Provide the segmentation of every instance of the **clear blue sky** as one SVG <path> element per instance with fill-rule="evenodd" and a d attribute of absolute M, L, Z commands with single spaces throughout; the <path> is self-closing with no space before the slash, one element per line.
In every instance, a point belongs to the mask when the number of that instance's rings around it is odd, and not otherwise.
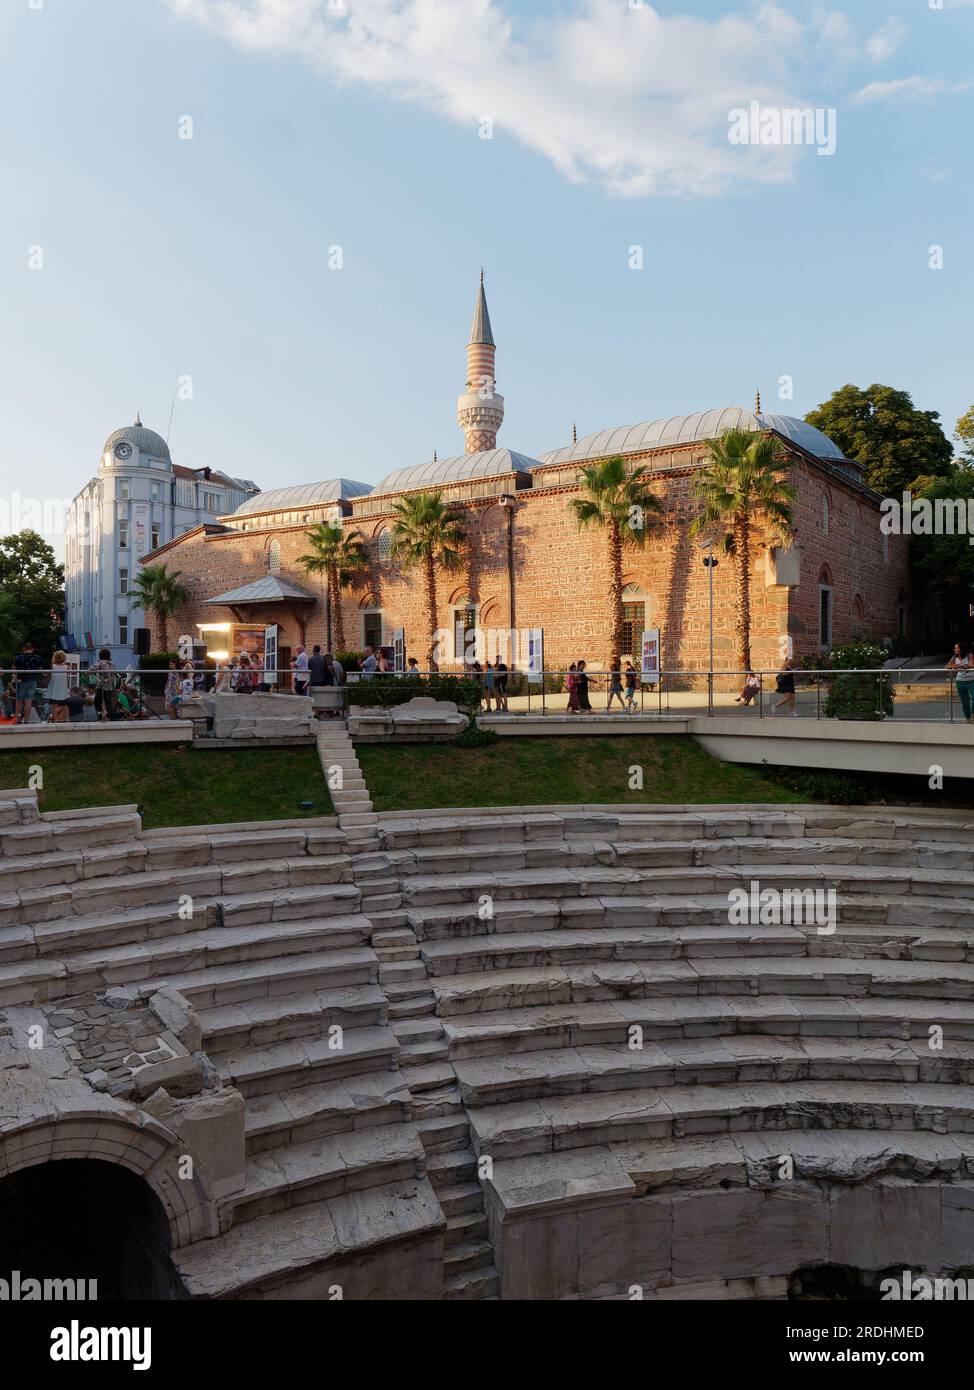
<path fill-rule="evenodd" d="M 532 455 L 599 428 L 764 397 L 765 406 L 801 416 L 846 381 L 893 383 L 942 415 L 947 431 L 974 399 L 970 346 L 974 0 L 946 0 L 942 12 L 919 0 L 839 0 L 833 9 L 800 0 L 660 0 L 632 13 L 625 0 L 349 0 L 337 15 L 326 0 L 275 0 L 257 28 L 245 26 L 265 0 L 74 0 L 6 1 L 0 10 L 3 218 L 0 228 L 2 496 L 71 497 L 95 470 L 104 436 L 136 414 L 164 434 L 174 399 L 173 458 L 191 467 L 208 463 L 270 487 L 340 475 L 373 482 L 394 468 L 463 450 L 454 414 L 479 266 L 484 264 L 507 414 L 499 442 Z M 732 149 L 726 138 L 728 106 L 752 99 L 836 107 L 836 154 Z M 794 402 L 776 401 L 779 375 L 794 377 Z M 929 245 L 944 246 L 945 269 L 928 269 Z M 193 376 L 194 400 L 177 401 L 180 376 Z M 43 247 L 44 270 L 28 270 L 28 247 Z M 628 269 L 631 245 L 644 247 L 645 269 Z M 478 138 L 480 115 L 494 115 L 493 139 Z M 328 248 L 343 247 L 344 269 L 329 270 Z M 182 115 L 192 116 L 194 139 L 177 138 Z"/>

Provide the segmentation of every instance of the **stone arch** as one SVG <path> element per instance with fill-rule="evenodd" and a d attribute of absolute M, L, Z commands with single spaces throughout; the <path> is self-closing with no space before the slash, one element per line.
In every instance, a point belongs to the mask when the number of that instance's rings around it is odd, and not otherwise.
<path fill-rule="evenodd" d="M 173 1250 L 219 1234 L 217 1208 L 195 1155 L 188 1145 L 160 1122 L 132 1106 L 126 1115 L 97 1109 L 68 1112 L 56 1117 L 49 1117 L 4 1135 L 0 1148 L 0 1179 L 26 1168 L 67 1159 L 96 1160 L 119 1165 L 144 1180 L 162 1205 L 170 1230 Z M 192 1160 L 192 1177 L 182 1177 L 180 1171 L 187 1156 Z"/>

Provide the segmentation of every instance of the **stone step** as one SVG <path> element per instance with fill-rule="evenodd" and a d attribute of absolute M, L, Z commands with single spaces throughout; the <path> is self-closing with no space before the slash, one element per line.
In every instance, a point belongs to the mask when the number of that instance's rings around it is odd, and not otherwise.
<path fill-rule="evenodd" d="M 437 1021 L 448 1041 L 451 1060 L 593 1044 L 627 1046 L 636 1027 L 647 1041 L 743 1034 L 781 1037 L 878 1037 L 927 1043 L 931 1029 L 940 1026 L 950 1040 L 974 1042 L 974 1004 L 960 1000 L 820 995 L 757 995 L 680 995 L 673 998 L 624 999 L 526 1007 L 456 1015 Z"/>
<path fill-rule="evenodd" d="M 426 1155 L 414 1127 L 406 1122 L 339 1133 L 260 1152 L 247 1160 L 245 1190 L 232 1198 L 235 1224 L 308 1203 L 401 1181 L 421 1175 Z"/>
<path fill-rule="evenodd" d="M 392 1025 L 395 1032 L 402 1044 L 443 1039 L 443 1030 L 440 1021 L 434 1018 L 424 1017 L 416 1019 L 402 1019 Z"/>
<path fill-rule="evenodd" d="M 401 960 L 380 964 L 379 980 L 384 989 L 412 982 L 425 982 L 427 974 L 425 965 L 421 961 L 413 960 Z"/>
<path fill-rule="evenodd" d="M 451 1065 L 444 1061 L 436 1061 L 411 1064 L 404 1062 L 400 1069 L 404 1082 L 414 1094 L 438 1089 L 455 1083 L 455 1075 Z"/>
<path fill-rule="evenodd" d="M 24 825 L 17 819 L 0 823 L 0 856 L 5 859 L 57 853 L 84 853 L 95 848 L 134 843 L 139 840 L 142 830 L 141 818 L 135 810 L 114 811 L 109 807 L 92 816 L 56 813 Z M 5 806 L 9 810 L 11 803 L 7 802 Z"/>
<path fill-rule="evenodd" d="M 443 1299 L 451 1301 L 478 1301 L 497 1297 L 498 1279 L 496 1271 L 491 1263 L 474 1269 L 464 1269 L 450 1274 L 444 1281 Z"/>
<path fill-rule="evenodd" d="M 778 1038 L 737 1034 L 731 1036 L 643 1043 L 641 1047 L 596 1044 L 557 1050 L 535 1050 L 515 1055 L 456 1059 L 453 1065 L 465 1105 L 474 1107 L 554 1096 L 651 1087 L 664 1094 L 673 1085 L 716 1085 L 804 1081 L 874 1081 L 974 1086 L 974 1044 L 951 1042 L 936 1050 L 891 1039 Z"/>
<path fill-rule="evenodd" d="M 452 1077 L 450 1080 L 426 1089 L 417 1088 L 411 1091 L 411 1114 L 416 1123 L 435 1118 L 451 1118 L 455 1119 L 463 1114 L 459 1089 Z"/>
<path fill-rule="evenodd" d="M 146 835 L 145 840 L 150 868 L 182 867 L 188 864 L 209 864 L 252 863 L 270 859 L 295 858 L 310 853 L 311 857 L 340 854 L 344 851 L 344 840 L 339 831 L 316 826 L 313 832 L 291 827 L 284 829 L 270 829 L 243 831 L 236 833 L 193 833 L 189 831 L 180 835 Z"/>
<path fill-rule="evenodd" d="M 143 875 L 147 851 L 142 844 L 125 843 L 103 846 L 85 852 L 67 851 L 0 859 L 0 900 L 6 901 L 21 893 L 48 888 L 63 890 L 54 896 L 63 897 L 64 892 L 70 893 L 70 886 L 127 876 Z"/>
<path fill-rule="evenodd" d="M 787 1152 L 786 1130 L 813 1127 L 883 1130 L 916 1130 L 941 1133 L 968 1132 L 974 1127 L 974 1087 L 846 1081 L 804 1082 L 674 1086 L 661 1092 L 650 1089 L 618 1090 L 554 1097 L 469 1109 L 474 1150 L 495 1160 L 631 1140 L 680 1138 L 687 1134 L 720 1134 L 743 1129 L 777 1131 L 781 1152 Z"/>
<path fill-rule="evenodd" d="M 477 1175 L 477 1156 L 469 1145 L 458 1148 L 432 1152 L 427 1155 L 426 1169 L 428 1178 L 438 1190 L 443 1186 L 475 1183 Z"/>
<path fill-rule="evenodd" d="M 180 870 L 177 881 L 169 869 L 91 878 L 73 882 L 20 889 L 0 895 L 0 926 L 50 921 L 60 918 L 83 918 L 153 906 L 224 897 L 223 916 L 247 920 L 284 916 L 287 903 L 315 902 L 318 895 L 358 899 L 358 889 L 340 880 L 349 872 L 347 857 L 319 856 L 287 861 L 269 861 L 263 865 L 193 866 Z"/>
<path fill-rule="evenodd" d="M 168 977 L 165 981 L 184 994 L 196 1008 L 203 1009 L 258 999 L 305 993 L 320 989 L 335 989 L 376 984 L 378 964 L 372 949 L 364 946 L 342 951 L 320 950 L 213 967 Z"/>
<path fill-rule="evenodd" d="M 355 1258 L 378 1254 L 388 1245 L 387 1261 L 395 1259 L 398 1246 L 428 1238 L 433 1241 L 444 1226 L 443 1216 L 429 1183 L 422 1177 L 399 1183 L 353 1192 L 266 1215 L 234 1227 L 221 1238 L 201 1241 L 173 1252 L 174 1263 L 191 1297 L 212 1299 L 275 1295 L 294 1297 L 298 1280 L 313 1281 L 313 1298 L 327 1299 L 329 1267 L 334 1267 L 353 1283 L 342 1291 L 349 1300 L 369 1297 L 368 1274 L 356 1273 Z M 402 1288 L 402 1297 L 416 1296 L 416 1289 Z"/>
<path fill-rule="evenodd" d="M 455 1149 L 467 1143 L 469 1139 L 469 1125 L 462 1111 L 455 1114 L 425 1118 L 417 1122 L 416 1126 L 426 1150 L 430 1153 L 445 1149 Z"/>
<path fill-rule="evenodd" d="M 812 925 L 793 926 L 667 925 L 639 927 L 609 927 L 615 915 L 606 912 L 606 925 L 579 930 L 554 930 L 507 933 L 450 941 L 424 942 L 420 952 L 431 976 L 535 965 L 600 960 L 696 959 L 701 957 L 794 956 L 974 962 L 974 929 L 938 929 L 879 924 L 841 925 L 831 932 Z"/>
<path fill-rule="evenodd" d="M 366 985 L 334 990 L 321 990 L 266 999 L 253 1000 L 201 1010 L 200 1016 L 205 1050 L 212 1060 L 227 1052 L 317 1034 L 335 1023 L 345 1028 L 386 1024 L 387 1007 L 385 997 L 375 986 Z"/>
<path fill-rule="evenodd" d="M 687 995 L 835 995 L 848 1000 L 857 996 L 966 1000 L 974 997 L 974 965 L 963 964 L 940 965 L 926 961 L 850 960 L 829 957 L 751 958 L 723 958 L 643 962 L 636 961 L 538 966 L 519 970 L 494 970 L 475 974 L 435 977 L 431 980 L 440 1017 L 523 1007 L 619 999 L 671 998 Z"/>
<path fill-rule="evenodd" d="M 487 1241 L 487 1219 L 482 1208 L 480 1212 L 470 1210 L 448 1216 L 445 1237 L 445 1250 L 452 1250 L 461 1245 L 490 1245 Z M 492 1249 L 489 1257 L 493 1259 Z M 457 1272 L 454 1268 L 450 1272 Z"/>
<path fill-rule="evenodd" d="M 484 1196 L 482 1187 L 476 1182 L 448 1184 L 439 1187 L 433 1186 L 445 1216 L 449 1219 L 462 1214 L 483 1212 Z"/>
<path fill-rule="evenodd" d="M 701 867 L 641 869 L 597 865 L 463 873 L 419 874 L 403 877 L 403 897 L 412 906 L 422 907 L 439 903 L 481 902 L 485 895 L 493 900 L 519 898 L 710 896 L 758 883 L 761 887 L 781 890 L 832 889 L 840 896 L 899 897 L 909 903 L 911 897 L 963 900 L 974 899 L 974 873 L 952 872 L 947 878 L 940 870 L 877 866 L 777 863 L 770 865 L 739 863 Z"/>
<path fill-rule="evenodd" d="M 447 1058 L 448 1050 L 446 1042 L 442 1038 L 402 1042 L 400 1053 L 400 1063 L 404 1066 L 413 1066 L 434 1063 Z"/>
<path fill-rule="evenodd" d="M 444 1272 L 446 1279 L 457 1274 L 475 1271 L 492 1265 L 493 1253 L 490 1243 L 482 1237 L 474 1236 L 472 1239 L 444 1246 Z"/>
<path fill-rule="evenodd" d="M 418 817 L 388 816 L 383 820 L 382 843 L 391 849 L 474 844 L 524 843 L 534 839 L 600 837 L 616 842 L 643 839 L 655 842 L 668 839 L 692 840 L 733 835 L 803 836 L 805 827 L 804 807 L 802 813 L 752 812 L 738 807 L 705 809 L 697 807 L 681 812 L 677 810 L 616 812 L 556 810 L 516 813 L 497 808 Z"/>
<path fill-rule="evenodd" d="M 185 976 L 217 966 L 274 959 L 304 953 L 332 952 L 336 971 L 335 986 L 344 982 L 339 978 L 348 962 L 356 964 L 364 957 L 354 955 L 356 946 L 375 956 L 368 946 L 369 926 L 367 919 L 351 914 L 320 921 L 302 921 L 205 928 L 195 933 L 94 949 L 63 957 L 66 974 L 65 985 L 73 992 L 80 993 L 112 984 L 147 981 L 160 976 Z"/>
<path fill-rule="evenodd" d="M 351 1077 L 250 1097 L 246 1102 L 245 1131 L 247 1154 L 253 1154 L 308 1141 L 326 1135 L 405 1122 L 410 1119 L 410 1095 L 397 1071 L 384 1070 L 358 1074 Z"/>
<path fill-rule="evenodd" d="M 284 1041 L 259 1048 L 249 1047 L 241 1051 L 223 1054 L 219 1060 L 219 1070 L 226 1082 L 236 1087 L 247 1098 L 372 1072 L 384 1065 L 391 1070 L 395 1065 L 399 1049 L 395 1036 L 386 1026 L 344 1028 L 339 1034 Z"/>
<path fill-rule="evenodd" d="M 406 1020 L 435 1014 L 436 1002 L 432 992 L 425 991 L 421 994 L 389 1002 L 389 1020 L 394 1023 L 401 1020 Z M 388 995 L 388 990 L 383 991 Z"/>

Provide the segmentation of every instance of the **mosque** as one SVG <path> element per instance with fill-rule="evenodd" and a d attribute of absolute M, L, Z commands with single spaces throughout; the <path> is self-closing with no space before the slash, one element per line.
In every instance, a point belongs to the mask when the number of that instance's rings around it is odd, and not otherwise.
<path fill-rule="evenodd" d="M 228 513 L 175 536 L 143 558 L 179 571 L 190 601 L 174 622 L 206 644 L 211 654 L 261 649 L 266 639 L 276 641 L 281 666 L 297 643 L 336 647 L 337 615 L 329 612 L 324 583 L 300 566 L 309 528 L 325 520 L 359 534 L 370 556 L 370 568 L 342 598 L 342 624 L 347 648 L 394 646 L 425 662 L 427 628 L 421 574 L 403 571 L 391 555 L 394 504 L 413 493 L 435 490 L 462 512 L 468 539 L 464 572 L 437 578 L 437 625 L 450 636 L 441 649 L 440 667 L 460 666 L 475 633 L 488 633 L 482 655 L 494 659 L 507 633 L 543 632 L 544 665 L 559 671 L 583 656 L 596 670 L 609 662 L 609 569 L 604 535 L 579 531 L 568 503 L 580 493 L 581 467 L 617 455 L 645 469 L 662 511 L 651 519 L 645 546 L 624 551 L 625 655 L 638 656 L 643 632 L 657 632 L 663 670 L 706 670 L 709 663 L 709 578 L 700 541 L 688 532 L 695 510 L 692 476 L 707 461 L 707 443 L 731 427 L 771 433 L 780 444 L 794 496 L 792 544 L 781 550 L 756 526 L 751 589 L 753 665 L 775 669 L 787 649 L 805 666 L 817 666 L 832 645 L 863 635 L 878 638 L 905 635 L 910 621 L 907 540 L 880 532 L 880 497 L 863 482 L 861 467 L 824 434 L 798 418 L 732 406 L 603 430 L 534 457 L 497 445 L 505 404 L 495 385 L 495 342 L 481 275 L 466 356 L 466 381 L 456 405 L 465 451 L 454 457 L 398 467 L 374 486 L 342 478 L 259 492 Z M 735 670 L 735 578 L 733 561 L 723 557 L 714 572 L 714 663 L 717 670 Z"/>

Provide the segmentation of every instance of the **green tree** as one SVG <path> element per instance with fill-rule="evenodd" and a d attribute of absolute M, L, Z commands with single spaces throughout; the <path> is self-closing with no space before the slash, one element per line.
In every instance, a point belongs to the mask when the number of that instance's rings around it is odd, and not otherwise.
<path fill-rule="evenodd" d="M 187 602 L 188 594 L 186 587 L 181 583 L 181 571 L 169 572 L 164 563 L 143 566 L 130 588 L 132 607 L 140 607 L 153 616 L 159 624 L 159 650 L 168 651 L 168 619 Z"/>
<path fill-rule="evenodd" d="M 621 456 L 616 456 L 581 469 L 583 483 L 581 496 L 568 502 L 580 530 L 590 528 L 602 531 L 606 539 L 610 584 L 609 594 L 610 662 L 614 670 L 623 655 L 623 552 L 626 547 L 642 548 L 646 542 L 648 514 L 660 512 L 660 501 L 650 490 L 644 466 L 638 466 L 629 473 Z"/>
<path fill-rule="evenodd" d="M 438 623 L 437 618 L 436 585 L 438 572 L 455 573 L 462 568 L 467 536 L 462 519 L 456 510 L 442 499 L 442 490 L 408 495 L 393 505 L 396 517 L 392 529 L 391 555 L 407 569 L 420 568 L 423 574 L 428 636 L 427 669 L 434 672 L 439 669 L 436 657 Z"/>
<path fill-rule="evenodd" d="M 974 467 L 974 404 L 967 411 L 957 419 L 954 437 L 962 444 L 962 452 L 961 457 L 965 465 Z"/>
<path fill-rule="evenodd" d="M 298 562 L 308 574 L 326 575 L 326 589 L 330 613 L 334 615 L 334 631 L 332 640 L 335 650 L 344 650 L 346 642 L 341 600 L 341 590 L 351 588 L 368 567 L 369 559 L 361 533 L 357 531 L 345 533 L 342 527 L 325 522 L 314 527 L 305 534 L 312 548 L 310 552 L 298 558 Z"/>
<path fill-rule="evenodd" d="M 950 533 L 943 527 L 939 534 L 912 534 L 909 545 L 910 561 L 916 573 L 925 578 L 940 601 L 947 631 L 957 633 L 967 628 L 969 606 L 974 598 L 974 548 L 971 544 L 968 523 L 974 516 L 974 469 L 956 469 L 949 477 L 920 478 L 914 484 L 914 503 L 927 499 L 935 509 L 938 499 L 945 503 L 942 513 L 953 529 Z M 936 525 L 936 509 L 932 518 Z"/>
<path fill-rule="evenodd" d="M 805 416 L 807 422 L 828 435 L 847 456 L 864 466 L 864 481 L 881 494 L 894 495 L 906 490 L 919 475 L 943 476 L 950 473 L 953 450 L 940 425 L 938 412 L 916 410 L 909 393 L 876 383 L 863 389 L 849 383 L 833 393 L 828 400 Z"/>
<path fill-rule="evenodd" d="M 709 443 L 709 459 L 704 468 L 694 479 L 693 490 L 703 509 L 690 526 L 692 536 L 719 524 L 729 527 L 724 540 L 725 549 L 734 556 L 737 590 L 736 617 L 737 656 L 739 668 L 746 673 L 751 667 L 750 638 L 751 619 L 750 600 L 752 529 L 756 515 L 760 512 L 771 526 L 774 536 L 783 541 L 791 535 L 793 490 L 780 476 L 787 462 L 779 453 L 780 446 L 771 435 L 731 428 Z"/>
<path fill-rule="evenodd" d="M 26 638 L 32 640 L 46 662 L 56 643 L 56 636 L 61 631 L 64 606 L 64 571 L 51 546 L 35 531 L 28 529 L 0 539 L 0 650 L 7 661 Z"/>

